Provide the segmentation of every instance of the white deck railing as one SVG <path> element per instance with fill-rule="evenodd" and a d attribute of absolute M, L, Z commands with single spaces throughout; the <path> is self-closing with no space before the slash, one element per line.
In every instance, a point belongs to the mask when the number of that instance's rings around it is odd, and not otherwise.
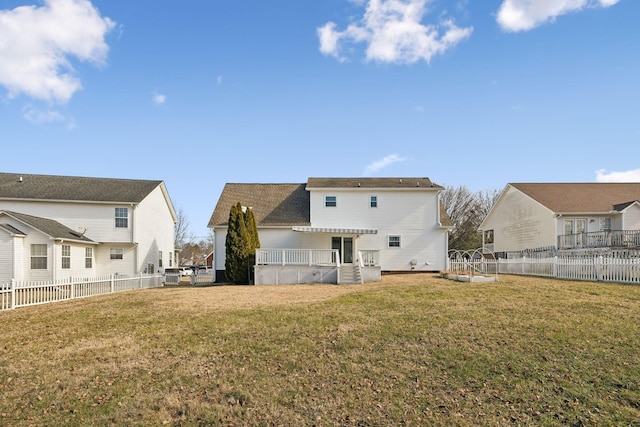
<path fill-rule="evenodd" d="M 256 265 L 306 265 L 310 266 L 315 265 L 339 265 L 339 251 L 327 249 L 256 249 Z"/>
<path fill-rule="evenodd" d="M 306 266 L 320 265 L 324 266 L 329 265 L 339 266 L 339 251 L 327 249 L 256 249 L 256 265 L 308 265 Z M 375 266 L 379 265 L 380 254 L 379 250 L 360 250 L 358 253 L 358 261 L 361 266 Z"/>
<path fill-rule="evenodd" d="M 140 275 L 132 277 L 115 275 L 93 278 L 70 278 L 53 281 L 21 281 L 13 280 L 9 283 L 0 284 L 0 310 L 6 310 L 35 305 L 118 292 L 139 289 L 162 287 L 162 275 Z"/>
<path fill-rule="evenodd" d="M 359 255 L 360 265 L 364 267 L 367 266 L 379 266 L 379 250 L 358 250 Z"/>

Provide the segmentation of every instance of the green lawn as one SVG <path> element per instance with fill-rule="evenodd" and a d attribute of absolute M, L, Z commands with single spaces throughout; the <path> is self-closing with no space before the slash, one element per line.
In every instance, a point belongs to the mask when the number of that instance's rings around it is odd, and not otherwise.
<path fill-rule="evenodd" d="M 510 425 L 640 425 L 640 287 L 624 285 L 503 276 L 495 283 L 461 283 L 426 274 L 384 276 L 380 283 L 350 286 L 301 285 L 150 289 L 0 312 L 3 330 L 0 336 L 0 426 L 48 425 L 231 426 L 378 426 L 401 425 L 483 426 Z"/>

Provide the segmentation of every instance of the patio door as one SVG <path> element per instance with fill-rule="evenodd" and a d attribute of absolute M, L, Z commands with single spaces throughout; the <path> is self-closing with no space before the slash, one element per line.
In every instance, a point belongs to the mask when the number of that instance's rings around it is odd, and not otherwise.
<path fill-rule="evenodd" d="M 575 219 L 565 219 L 564 224 L 564 235 L 571 235 L 573 246 L 579 248 L 584 246 L 586 242 L 584 241 L 587 228 L 587 220 L 584 218 L 579 218 Z"/>
<path fill-rule="evenodd" d="M 338 250 L 340 255 L 340 260 L 342 264 L 349 264 L 353 263 L 353 237 L 347 237 L 334 236 L 332 239 L 332 250 Z"/>

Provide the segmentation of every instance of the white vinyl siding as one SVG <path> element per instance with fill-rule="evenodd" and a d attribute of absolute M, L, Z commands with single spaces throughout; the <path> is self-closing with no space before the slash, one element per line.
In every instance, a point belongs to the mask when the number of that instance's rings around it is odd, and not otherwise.
<path fill-rule="evenodd" d="M 552 246 L 556 246 L 556 234 L 564 234 L 564 218 L 553 219 L 553 212 L 512 186 L 508 186 L 482 225 L 484 230 L 494 230 L 493 252 L 505 252 Z"/>
<path fill-rule="evenodd" d="M 354 239 L 355 251 L 364 250 L 380 250 L 380 263 L 383 271 L 411 271 L 411 260 L 416 260 L 415 270 L 425 270 L 434 271 L 445 269 L 447 264 L 447 229 L 439 226 L 439 202 L 437 189 L 417 188 L 342 189 L 333 188 L 329 189 L 312 189 L 310 193 L 310 220 L 312 227 L 342 228 L 364 228 L 377 230 L 377 234 L 361 234 Z M 324 198 L 329 195 L 335 195 L 340 201 L 336 209 L 324 209 Z M 387 235 L 401 236 L 401 247 L 389 247 Z M 377 208 L 373 209 L 370 205 L 372 195 L 377 196 Z"/>
<path fill-rule="evenodd" d="M 138 242 L 138 254 L 139 252 L 137 271 L 141 271 L 150 264 L 158 265 L 158 250 L 165 254 L 174 251 L 174 220 L 167 206 L 167 202 L 161 188 L 157 187 L 132 212 L 132 218 L 134 232 L 133 241 Z"/>
<path fill-rule="evenodd" d="M 13 277 L 13 273 L 14 245 L 14 237 L 0 229 L 0 285 L 8 283 Z"/>

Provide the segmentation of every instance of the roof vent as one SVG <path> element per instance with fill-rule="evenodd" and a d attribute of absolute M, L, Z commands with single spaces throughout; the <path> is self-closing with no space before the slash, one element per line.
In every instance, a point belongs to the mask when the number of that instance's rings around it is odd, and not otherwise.
<path fill-rule="evenodd" d="M 399 179 L 399 183 L 402 184 L 402 179 Z"/>
<path fill-rule="evenodd" d="M 23 182 L 23 178 L 21 175 L 18 180 L 18 182 Z"/>
<path fill-rule="evenodd" d="M 420 186 L 420 182 L 418 181 L 416 184 L 417 188 L 418 187 Z"/>

